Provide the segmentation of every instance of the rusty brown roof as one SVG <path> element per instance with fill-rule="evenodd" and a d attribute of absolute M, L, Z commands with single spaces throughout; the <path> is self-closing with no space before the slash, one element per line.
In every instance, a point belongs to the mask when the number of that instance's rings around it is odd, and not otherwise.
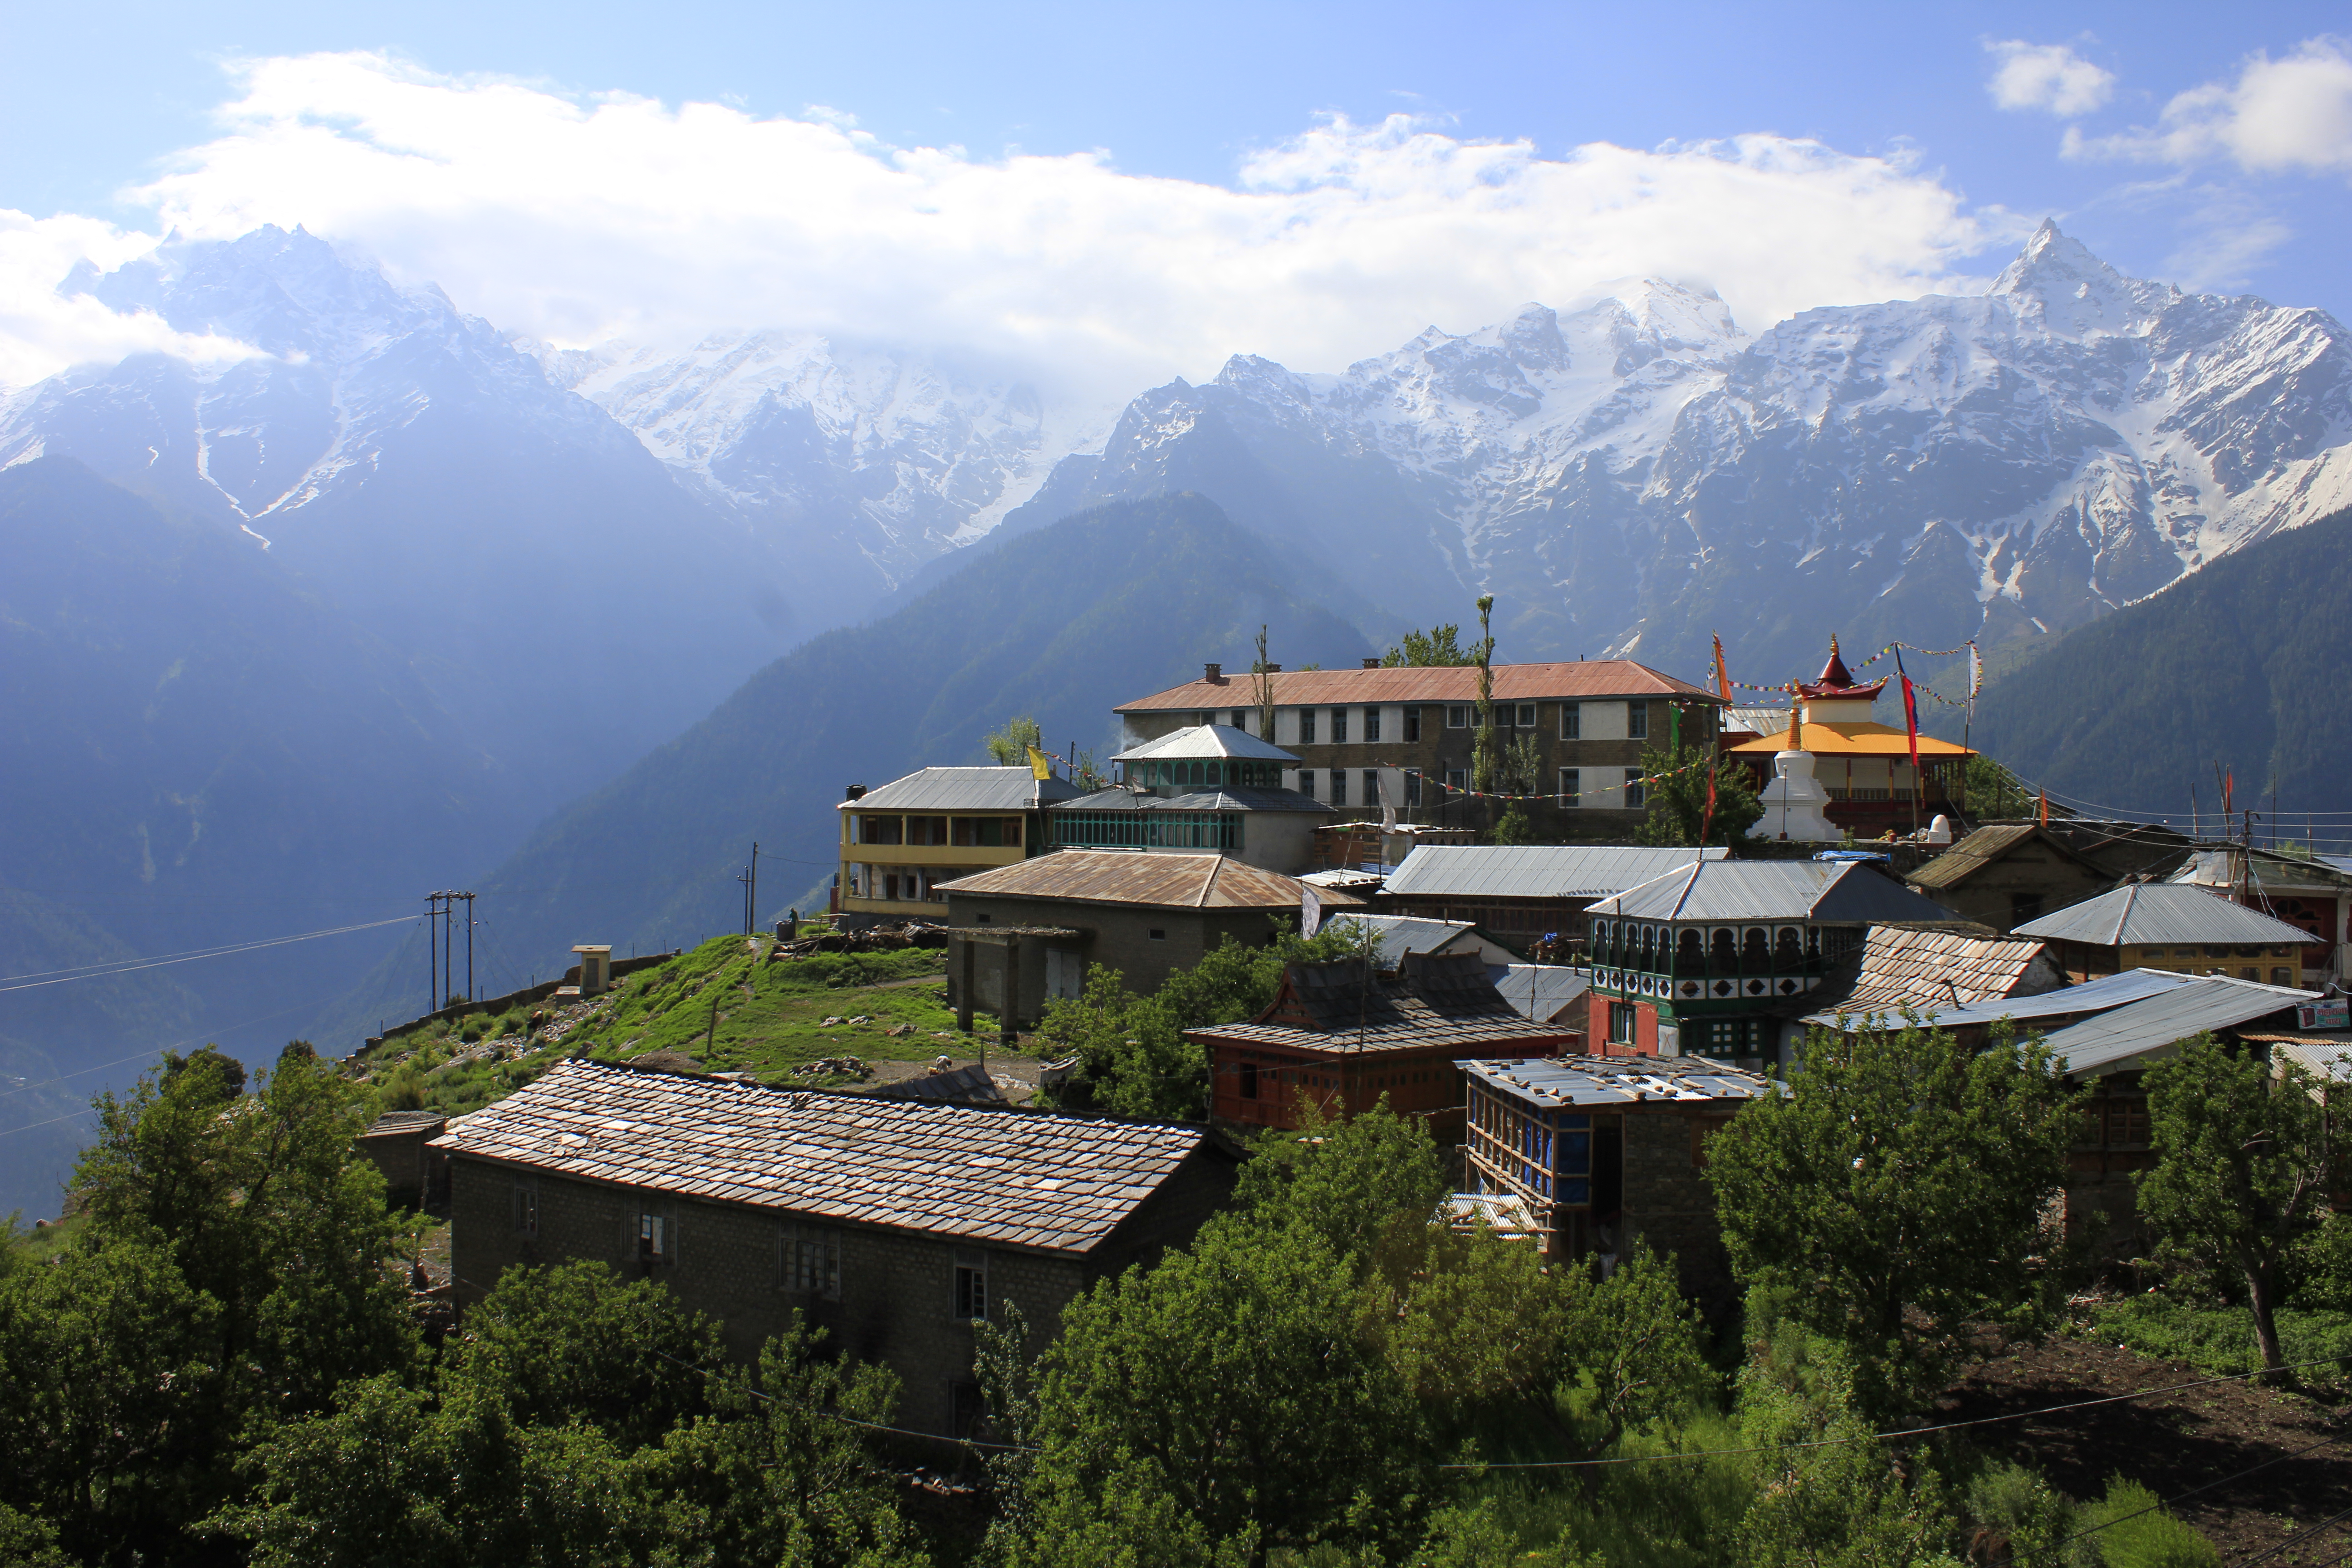
<path fill-rule="evenodd" d="M 945 893 L 1184 908 L 1297 909 L 1301 904 L 1302 882 L 1223 855 L 1066 849 L 933 886 Z M 1318 889 L 1327 909 L 1362 901 L 1329 889 Z"/>
<path fill-rule="evenodd" d="M 521 1167 L 709 1201 L 1008 1246 L 1083 1255 L 1107 1238 L 1204 1140 L 1200 1129 L 763 1087 L 570 1059 L 502 1100 L 457 1120 L 429 1147 Z"/>
<path fill-rule="evenodd" d="M 2104 874 L 2101 868 L 2060 838 L 2033 823 L 1981 826 L 1958 841 L 1942 854 L 1914 869 L 1905 879 L 1908 884 L 1921 890 L 1947 889 L 1957 885 L 2022 845 L 2038 840 L 2060 858 Z"/>
<path fill-rule="evenodd" d="M 1280 671 L 1270 675 L 1276 706 L 1367 703 L 1465 702 L 1476 700 L 1478 675 L 1475 666 Z M 1492 668 L 1494 700 L 1518 701 L 1642 697 L 1680 697 L 1716 702 L 1720 700 L 1702 689 L 1630 660 L 1605 659 L 1572 662 L 1497 665 Z M 1199 679 L 1119 705 L 1115 711 L 1199 710 L 1257 706 L 1255 676 L 1238 672 L 1215 682 Z"/>

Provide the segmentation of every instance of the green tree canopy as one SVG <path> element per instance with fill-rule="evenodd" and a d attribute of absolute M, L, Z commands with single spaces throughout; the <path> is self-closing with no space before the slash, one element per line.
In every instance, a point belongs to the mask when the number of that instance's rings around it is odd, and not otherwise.
<path fill-rule="evenodd" d="M 1381 661 L 1384 668 L 1416 667 L 1462 667 L 1476 662 L 1472 655 L 1459 647 L 1459 624 L 1435 626 L 1426 631 L 1410 630 L 1403 634 L 1401 646 L 1391 646 Z"/>
<path fill-rule="evenodd" d="M 1670 752 L 1643 748 L 1641 769 L 1650 782 L 1645 786 L 1647 815 L 1633 835 L 1637 843 L 1663 846 L 1695 846 L 1703 842 L 1711 845 L 1736 845 L 1764 813 L 1747 766 L 1718 754 L 1710 760 L 1689 749 Z M 1716 792 L 1711 818 L 1706 802 L 1711 780 Z M 1703 759 L 1709 762 L 1706 767 L 1691 766 Z"/>
<path fill-rule="evenodd" d="M 1003 728 L 987 735 L 983 742 L 984 748 L 993 763 L 999 765 L 1028 765 L 1030 748 L 1043 749 L 1041 726 L 1034 717 L 1024 715 L 1009 719 Z"/>
<path fill-rule="evenodd" d="M 2077 1102 L 2042 1045 L 1999 1039 L 1979 1053 L 1962 1050 L 1946 1032 L 1916 1025 L 1894 1030 L 1811 1031 L 1786 1093 L 1751 1102 L 1710 1144 L 1706 1174 L 1716 1192 L 1726 1247 L 1742 1279 L 1780 1293 L 1791 1318 L 1843 1347 L 1852 1359 L 1857 1403 L 1873 1418 L 1910 1409 L 1934 1391 L 1961 1348 L 1963 1325 L 1988 1321 L 2028 1331 L 2042 1327 L 2059 1301 L 2055 1263 L 2062 1239 L 2045 1216 L 2063 1181 Z"/>
<path fill-rule="evenodd" d="M 2151 1137 L 2159 1152 L 2157 1167 L 2137 1176 L 2137 1206 L 2169 1252 L 2217 1273 L 2242 1279 L 2264 1368 L 2283 1366 L 2274 1316 L 2291 1255 L 2320 1225 L 2330 1168 L 2330 1127 L 2313 1077 L 2291 1061 L 2273 1067 L 2249 1050 L 2230 1047 L 2205 1033 L 2183 1043 L 2177 1057 L 2147 1068 Z"/>

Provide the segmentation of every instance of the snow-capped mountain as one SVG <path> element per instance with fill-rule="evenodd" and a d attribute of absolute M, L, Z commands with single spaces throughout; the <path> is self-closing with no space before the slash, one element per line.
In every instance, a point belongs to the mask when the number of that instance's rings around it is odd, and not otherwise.
<path fill-rule="evenodd" d="M 1004 372 L 961 367 L 931 356 L 836 343 L 813 334 L 767 331 L 714 334 L 681 356 L 617 344 L 585 352 L 530 344 L 556 380 L 600 405 L 700 495 L 744 522 L 805 570 L 812 551 L 833 558 L 844 593 L 862 604 L 929 561 L 983 535 L 1035 492 L 1055 460 L 1079 447 L 1087 433 L 1068 409 L 1051 409 L 1034 389 Z"/>
<path fill-rule="evenodd" d="M 1401 621 L 1460 620 L 1475 594 L 1493 591 L 1511 658 L 1630 652 L 1673 669 L 1700 668 L 1711 629 L 1759 676 L 1796 674 L 1830 634 L 1949 643 L 2053 633 L 2147 593 L 2240 544 L 2352 504 L 2352 354 L 2344 328 L 2326 314 L 2126 279 L 2047 224 L 1987 293 L 1811 310 L 1748 340 L 1712 293 L 1652 280 L 1567 315 L 1531 305 L 1503 324 L 1457 338 L 1433 329 L 1395 353 L 1320 376 L 1238 356 L 1208 385 L 1171 383 L 1130 404 L 1101 454 L 1067 458 L 1013 524 L 1025 527 L 1099 500 L 1197 488 L 1253 524 L 1304 546 L 1339 579 Z"/>

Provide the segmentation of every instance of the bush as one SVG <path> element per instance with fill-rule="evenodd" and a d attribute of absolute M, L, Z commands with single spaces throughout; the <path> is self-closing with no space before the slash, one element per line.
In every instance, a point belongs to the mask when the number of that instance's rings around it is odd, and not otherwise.
<path fill-rule="evenodd" d="M 2161 1508 L 2158 1499 L 2148 1489 L 2118 1477 L 2111 1480 L 2105 1498 L 2082 1509 L 2077 1528 L 2098 1532 L 2085 1537 L 2097 1544 L 2105 1568 L 2217 1568 L 2221 1559 L 2210 1542 Z"/>
<path fill-rule="evenodd" d="M 2184 1361 L 2213 1375 L 2241 1374 L 2259 1370 L 2262 1363 L 2252 1318 L 2240 1307 L 2182 1300 L 2162 1291 L 2151 1291 L 2098 1309 L 2092 1319 L 2090 1336 L 2158 1359 Z M 2335 1356 L 2352 1367 L 2352 1311 L 2283 1309 L 2276 1315 L 2283 1358 L 2289 1363 L 2308 1363 Z M 2327 1367 L 2305 1365 L 2302 1375 L 2329 1375 Z"/>

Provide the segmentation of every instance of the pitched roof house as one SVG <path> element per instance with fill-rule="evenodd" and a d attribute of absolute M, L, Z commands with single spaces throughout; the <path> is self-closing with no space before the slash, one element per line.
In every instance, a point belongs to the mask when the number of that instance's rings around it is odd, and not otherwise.
<path fill-rule="evenodd" d="M 2082 980 L 2137 968 L 2176 969 L 2193 973 L 2218 973 L 2291 986 L 2300 978 L 2306 931 L 2194 884 L 2132 882 L 2018 927 L 2015 933 L 2048 942 L 2071 979 Z"/>
<path fill-rule="evenodd" d="M 1906 885 L 1948 905 L 1963 917 L 2002 932 L 2107 889 L 2115 879 L 2103 867 L 2036 823 L 2013 823 L 1980 826 L 1908 874 Z"/>
<path fill-rule="evenodd" d="M 583 1258 L 664 1281 L 684 1303 L 722 1321 L 734 1351 L 748 1355 L 801 1309 L 849 1355 L 893 1366 L 905 1384 L 907 1424 L 944 1435 L 963 1430 L 976 1411 L 971 1326 L 1013 1302 L 1048 1337 L 1065 1304 L 1091 1280 L 1186 1240 L 1230 1190 L 1234 1162 L 1200 1129 L 782 1089 L 572 1059 L 505 1099 L 453 1122 L 430 1146 L 450 1159 L 453 1263 L 461 1304 L 476 1300 L 510 1266 Z"/>

